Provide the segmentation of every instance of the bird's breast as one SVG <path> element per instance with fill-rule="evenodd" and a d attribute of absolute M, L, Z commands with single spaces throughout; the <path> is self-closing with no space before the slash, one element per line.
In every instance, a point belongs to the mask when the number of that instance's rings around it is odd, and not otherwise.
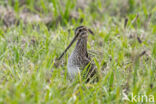
<path fill-rule="evenodd" d="M 67 68 L 68 66 L 68 73 L 71 79 L 75 78 L 75 76 L 77 76 L 80 72 L 80 70 L 78 66 L 71 66 L 68 64 Z"/>
<path fill-rule="evenodd" d="M 71 78 L 75 78 L 75 76 L 77 76 L 80 72 L 81 62 L 82 64 L 81 59 L 77 58 L 80 57 L 74 53 L 71 53 L 71 54 L 68 59 L 67 70 L 68 68 L 68 73 Z"/>

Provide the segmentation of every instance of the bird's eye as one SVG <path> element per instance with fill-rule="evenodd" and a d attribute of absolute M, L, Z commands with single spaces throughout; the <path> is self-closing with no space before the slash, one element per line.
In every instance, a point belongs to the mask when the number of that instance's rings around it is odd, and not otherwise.
<path fill-rule="evenodd" d="M 81 29 L 78 31 L 81 32 L 83 30 Z"/>

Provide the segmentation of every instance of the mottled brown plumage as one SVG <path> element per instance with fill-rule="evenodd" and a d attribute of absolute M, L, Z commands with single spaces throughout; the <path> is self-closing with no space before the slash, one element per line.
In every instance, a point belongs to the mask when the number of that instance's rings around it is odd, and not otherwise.
<path fill-rule="evenodd" d="M 75 36 L 72 41 L 66 49 L 59 58 L 60 60 L 62 56 L 63 56 L 73 43 L 77 40 L 77 42 L 75 48 L 72 52 L 68 59 L 68 63 L 67 65 L 68 69 L 68 73 L 71 79 L 74 79 L 78 74 L 78 73 L 83 71 L 83 75 L 85 78 L 87 82 L 95 75 L 96 75 L 97 71 L 96 73 L 96 68 L 94 64 L 92 63 L 91 59 L 88 55 L 87 48 L 87 44 L 88 32 L 92 34 L 93 35 L 94 35 L 92 31 L 89 29 L 83 26 L 80 26 L 75 29 Z M 85 71 L 83 70 L 86 69 Z"/>

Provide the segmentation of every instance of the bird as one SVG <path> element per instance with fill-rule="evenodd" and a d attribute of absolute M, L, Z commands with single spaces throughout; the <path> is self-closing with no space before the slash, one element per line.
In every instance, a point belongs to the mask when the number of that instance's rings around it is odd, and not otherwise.
<path fill-rule="evenodd" d="M 98 81 L 97 73 L 97 69 L 95 65 L 91 59 L 88 54 L 87 48 L 87 44 L 88 34 L 89 33 L 92 35 L 94 35 L 93 31 L 85 26 L 80 26 L 75 29 L 75 36 L 67 47 L 64 51 L 60 56 L 58 59 L 60 60 L 67 51 L 72 45 L 76 40 L 77 42 L 75 48 L 72 52 L 68 59 L 67 68 L 69 77 L 72 79 L 76 79 L 74 78 L 80 74 L 78 73 L 83 73 L 82 75 L 86 82 L 89 82 L 92 78 L 93 80 L 91 81 Z"/>

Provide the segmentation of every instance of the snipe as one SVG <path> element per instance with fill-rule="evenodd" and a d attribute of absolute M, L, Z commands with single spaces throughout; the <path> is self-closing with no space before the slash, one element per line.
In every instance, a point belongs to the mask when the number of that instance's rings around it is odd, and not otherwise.
<path fill-rule="evenodd" d="M 61 55 L 59 58 L 59 61 L 62 57 L 72 45 L 77 39 L 77 42 L 75 48 L 72 52 L 68 59 L 68 65 L 67 63 L 68 73 L 71 79 L 74 79 L 79 73 L 83 71 L 83 76 L 85 76 L 86 82 L 90 81 L 91 77 L 92 78 L 97 80 L 96 74 L 97 76 L 97 74 L 95 65 L 91 62 L 91 58 L 88 55 L 87 48 L 87 44 L 88 32 L 92 34 L 93 35 L 95 34 L 88 28 L 84 26 L 80 26 L 75 29 L 75 36 L 71 42 L 65 50 Z M 85 68 L 85 72 L 84 70 Z"/>

